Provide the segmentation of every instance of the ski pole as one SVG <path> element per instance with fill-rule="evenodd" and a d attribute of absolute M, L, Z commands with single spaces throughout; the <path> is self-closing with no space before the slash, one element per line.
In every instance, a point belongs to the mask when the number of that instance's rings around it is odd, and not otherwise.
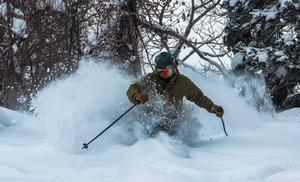
<path fill-rule="evenodd" d="M 82 149 L 88 149 L 88 145 L 90 144 L 100 136 L 112 126 L 125 115 L 137 105 L 140 103 L 136 103 L 132 106 L 118 118 L 107 127 L 100 133 L 90 141 L 87 143 L 83 143 L 83 145 Z"/>
<path fill-rule="evenodd" d="M 224 132 L 227 137 L 228 135 L 226 131 L 225 124 L 222 116 L 221 119 L 223 127 Z"/>

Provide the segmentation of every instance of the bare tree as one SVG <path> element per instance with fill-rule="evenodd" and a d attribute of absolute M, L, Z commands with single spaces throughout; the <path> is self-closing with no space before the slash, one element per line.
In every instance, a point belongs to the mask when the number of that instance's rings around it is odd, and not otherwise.
<path fill-rule="evenodd" d="M 203 23 L 208 20 L 206 16 L 210 14 L 211 18 L 208 22 L 211 22 L 217 19 L 217 8 L 220 4 L 220 0 L 209 0 L 196 2 L 192 0 L 190 2 L 175 0 L 160 1 L 156 0 L 148 0 L 144 1 L 138 0 L 129 0 L 122 3 L 113 3 L 104 5 L 100 3 L 97 4 L 102 6 L 102 12 L 99 16 L 101 20 L 101 27 L 105 27 L 100 34 L 96 42 L 93 46 L 92 52 L 98 54 L 103 54 L 103 50 L 109 51 L 110 54 L 116 55 L 122 58 L 121 64 L 128 63 L 130 69 L 134 65 L 136 76 L 140 74 L 140 64 L 151 64 L 156 53 L 164 49 L 174 52 L 176 57 L 181 51 L 183 47 L 191 47 L 190 55 L 197 54 L 202 59 L 215 66 L 221 73 L 225 74 L 225 68 L 221 62 L 217 63 L 216 58 L 224 56 L 227 53 L 221 43 L 221 36 L 222 32 L 215 33 L 215 29 L 209 29 L 209 33 L 202 30 Z M 203 45 L 208 45 L 204 48 L 213 51 L 207 52 L 201 50 Z M 214 48 L 219 45 L 219 50 Z M 125 52 L 128 56 L 123 56 Z M 198 39 L 194 38 L 198 35 Z"/>
<path fill-rule="evenodd" d="M 188 1 L 172 1 L 171 0 L 162 2 L 156 1 L 145 3 L 145 12 L 139 17 L 141 25 L 144 29 L 143 33 L 147 35 L 144 40 L 145 44 L 144 46 L 148 51 L 147 57 L 152 60 L 155 53 L 163 49 L 174 52 L 174 54 L 177 58 L 182 49 L 189 47 L 191 52 L 186 56 L 182 58 L 180 63 L 182 63 L 192 55 L 197 54 L 200 59 L 208 62 L 207 66 L 212 65 L 225 76 L 226 74 L 225 67 L 219 58 L 219 63 L 215 62 L 218 58 L 223 57 L 229 52 L 224 49 L 222 42 L 222 24 L 223 24 L 219 10 L 220 1 L 214 1 L 212 0 L 195 2 L 194 0 Z M 206 24 L 212 24 L 217 25 L 208 29 Z M 148 55 L 150 51 L 153 55 Z M 145 13 L 148 16 L 144 16 Z"/>
<path fill-rule="evenodd" d="M 5 106 L 12 108 L 21 107 L 28 109 L 30 105 L 30 101 L 37 91 L 42 88 L 53 79 L 60 78 L 76 69 L 78 64 L 79 56 L 82 55 L 79 25 L 79 20 L 80 14 L 74 10 L 79 8 L 79 4 L 63 4 L 62 9 L 53 7 L 52 1 L 42 0 L 27 1 L 15 0 L 13 1 L 7 0 L 1 2 L 1 6 L 7 9 L 1 14 L 5 23 L 0 23 L 5 30 L 2 36 L 3 41 L 2 44 L 3 50 L 2 55 L 4 62 L 5 72 L 4 77 L 5 83 L 2 101 Z M 66 7 L 71 8 L 66 10 Z"/>

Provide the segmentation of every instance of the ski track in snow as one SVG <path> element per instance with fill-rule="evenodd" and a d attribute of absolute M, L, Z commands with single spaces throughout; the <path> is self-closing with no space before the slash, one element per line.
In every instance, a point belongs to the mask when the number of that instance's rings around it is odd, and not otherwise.
<path fill-rule="evenodd" d="M 37 116 L 23 115 L 3 109 L 6 127 L 0 128 L 0 182 L 41 182 L 45 181 L 58 182 L 80 182 L 84 181 L 93 182 L 109 182 L 113 181 L 132 182 L 139 181 L 148 182 L 164 182 L 168 181 L 183 182 L 300 182 L 300 139 L 299 108 L 276 114 L 272 117 L 262 113 L 258 113 L 239 98 L 233 90 L 222 83 L 213 83 L 187 71 L 186 72 L 203 90 L 208 96 L 224 106 L 226 112 L 224 118 L 229 136 L 224 136 L 221 123 L 218 119 L 201 110 L 196 114 L 202 125 L 199 139 L 191 145 L 182 145 L 173 141 L 163 134 L 156 138 L 145 138 L 139 137 L 135 143 L 128 142 L 131 138 L 125 130 L 134 115 L 135 110 L 93 143 L 88 150 L 81 150 L 82 143 L 92 138 L 128 107 L 125 92 L 131 79 L 122 77 L 115 68 L 109 69 L 105 66 L 88 62 L 83 64 L 78 72 L 73 76 L 55 84 L 44 90 L 37 101 L 35 107 Z M 106 80 L 110 75 L 114 75 L 111 80 Z M 9 124 L 9 117 L 14 121 Z M 120 108 L 116 107 L 121 102 Z M 104 96 L 98 93 L 106 93 Z"/>

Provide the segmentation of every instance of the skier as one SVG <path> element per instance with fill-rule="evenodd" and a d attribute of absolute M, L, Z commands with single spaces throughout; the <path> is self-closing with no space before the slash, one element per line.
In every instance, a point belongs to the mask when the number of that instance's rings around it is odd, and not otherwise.
<path fill-rule="evenodd" d="M 183 114 L 182 109 L 182 102 L 184 97 L 190 101 L 194 102 L 198 106 L 206 109 L 208 112 L 216 114 L 216 116 L 223 117 L 224 111 L 222 107 L 214 104 L 209 98 L 205 96 L 201 90 L 187 77 L 179 73 L 177 66 L 178 66 L 178 62 L 173 55 L 167 52 L 161 52 L 155 59 L 155 71 L 148 74 L 140 80 L 133 84 L 129 86 L 127 91 L 127 95 L 130 101 L 134 103 L 139 103 L 143 104 L 147 102 L 151 98 L 158 96 L 162 97 L 166 102 L 169 107 L 162 106 L 162 108 L 159 108 L 156 113 L 163 117 L 163 119 L 153 126 L 151 130 L 146 132 L 150 135 L 155 135 L 159 131 L 163 131 L 170 135 L 175 135 L 179 124 L 181 115 Z M 147 110 L 144 114 L 148 114 L 152 112 L 151 110 Z M 151 105 L 147 108 L 151 108 Z"/>

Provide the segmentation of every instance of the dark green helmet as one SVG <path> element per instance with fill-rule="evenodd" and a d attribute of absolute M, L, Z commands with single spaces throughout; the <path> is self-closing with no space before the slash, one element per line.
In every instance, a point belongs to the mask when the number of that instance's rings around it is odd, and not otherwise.
<path fill-rule="evenodd" d="M 156 68 L 161 68 L 159 69 L 165 68 L 173 64 L 175 59 L 174 60 L 174 56 L 171 54 L 167 52 L 162 52 L 157 56 L 156 56 L 155 60 L 155 64 Z"/>

